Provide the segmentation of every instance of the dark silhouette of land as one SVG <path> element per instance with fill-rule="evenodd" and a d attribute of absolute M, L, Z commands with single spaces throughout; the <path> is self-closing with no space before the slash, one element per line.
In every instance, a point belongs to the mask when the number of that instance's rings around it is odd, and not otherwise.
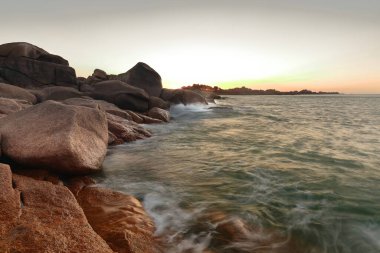
<path fill-rule="evenodd" d="M 244 87 L 228 89 L 223 89 L 217 86 L 212 87 L 212 86 L 201 84 L 194 84 L 191 86 L 186 86 L 182 87 L 182 89 L 195 91 L 199 91 L 207 93 L 214 93 L 218 95 L 304 95 L 321 94 L 319 95 L 328 94 L 339 94 L 339 92 L 327 92 L 317 91 L 319 92 L 312 91 L 305 89 L 298 91 L 285 91 L 285 92 L 272 89 L 262 90 L 252 89 Z"/>

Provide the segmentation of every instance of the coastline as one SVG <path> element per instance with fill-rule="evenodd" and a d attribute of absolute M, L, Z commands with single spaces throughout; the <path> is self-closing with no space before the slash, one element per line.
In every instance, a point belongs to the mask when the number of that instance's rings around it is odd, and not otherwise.
<path fill-rule="evenodd" d="M 205 97 L 191 91 L 162 89 L 161 76 L 145 63 L 139 63 L 127 72 L 117 75 L 110 75 L 97 68 L 92 75 L 87 78 L 76 77 L 75 72 L 64 58 L 49 53 L 42 49 L 27 43 L 11 43 L 0 45 L 0 131 L 1 136 L 0 193 L 0 250 L 7 252 L 129 252 L 133 253 L 154 252 L 164 252 L 164 244 L 155 235 L 155 225 L 140 203 L 135 197 L 97 186 L 95 181 L 86 176 L 100 171 L 109 146 L 151 137 L 151 133 L 140 124 L 164 124 L 170 121 L 169 109 L 171 104 L 182 104 L 186 105 L 196 103 L 207 104 Z"/>

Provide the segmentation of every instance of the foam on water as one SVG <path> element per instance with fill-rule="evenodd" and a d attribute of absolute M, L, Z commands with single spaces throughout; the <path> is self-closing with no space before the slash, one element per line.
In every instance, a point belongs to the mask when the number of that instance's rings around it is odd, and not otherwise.
<path fill-rule="evenodd" d="M 169 246 L 167 253 L 203 252 L 209 249 L 216 253 L 256 252 L 289 253 L 380 253 L 380 140 L 380 97 L 340 96 L 233 96 L 214 105 L 173 106 L 170 111 L 174 119 L 168 124 L 146 126 L 153 130 L 153 137 L 145 140 L 126 144 L 111 149 L 104 163 L 104 175 L 97 179 L 107 186 L 136 196 L 143 201 L 145 208 L 155 221 L 157 228 L 157 235 L 163 237 Z M 240 238 L 229 239 L 231 228 Z M 216 220 L 209 215 L 216 212 L 222 217 Z M 230 228 L 219 228 L 223 224 Z"/>

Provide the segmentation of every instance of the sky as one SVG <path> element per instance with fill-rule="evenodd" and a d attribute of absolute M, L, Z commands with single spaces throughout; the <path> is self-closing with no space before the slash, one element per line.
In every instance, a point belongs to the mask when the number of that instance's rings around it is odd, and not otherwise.
<path fill-rule="evenodd" d="M 319 91 L 337 91 L 345 93 L 380 93 L 380 0 L 181 0 L 91 0 L 59 0 L 16 0 L 8 1 L 0 0 L 0 44 L 18 41 L 28 42 L 41 47 L 51 53 L 60 55 L 69 61 L 71 66 L 75 68 L 78 76 L 90 76 L 95 68 L 100 68 L 111 74 L 123 73 L 141 61 L 150 65 L 162 76 L 164 88 L 176 88 L 197 83 L 227 88 L 244 86 L 256 89 L 265 89 L 274 88 L 282 91 L 308 89 Z"/>

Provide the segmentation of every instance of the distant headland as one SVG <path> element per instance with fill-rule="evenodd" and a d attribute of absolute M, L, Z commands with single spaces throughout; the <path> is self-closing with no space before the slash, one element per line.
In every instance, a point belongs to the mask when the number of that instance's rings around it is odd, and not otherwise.
<path fill-rule="evenodd" d="M 203 92 L 208 93 L 214 93 L 218 95 L 318 95 L 335 94 L 339 94 L 339 92 L 327 92 L 319 91 L 317 92 L 305 89 L 298 91 L 279 91 L 274 89 L 260 90 L 256 89 L 252 89 L 245 87 L 227 89 L 223 89 L 217 86 L 211 86 L 203 84 L 194 84 L 190 86 L 185 86 L 181 89 Z"/>

